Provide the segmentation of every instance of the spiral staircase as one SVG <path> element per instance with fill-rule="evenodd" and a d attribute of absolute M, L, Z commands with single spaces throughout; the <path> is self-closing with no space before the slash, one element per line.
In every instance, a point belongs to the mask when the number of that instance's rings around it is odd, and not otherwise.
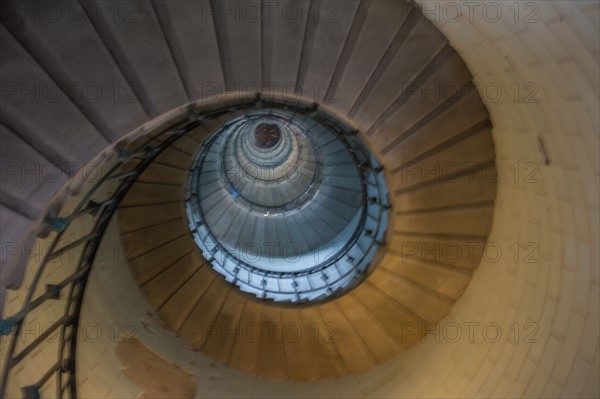
<path fill-rule="evenodd" d="M 510 180 L 507 145 L 502 105 L 496 105 L 482 90 L 453 43 L 427 18 L 427 5 L 404 1 L 278 2 L 271 16 L 259 2 L 259 19 L 252 18 L 253 2 L 183 1 L 81 2 L 5 2 L 0 16 L 1 76 L 4 89 L 0 126 L 3 161 L 55 165 L 61 177 L 24 184 L 7 168 L 2 201 L 2 241 L 23 243 L 2 263 L 3 304 L 2 397 L 119 397 L 142 394 L 166 397 L 297 396 L 535 396 L 542 393 L 527 368 L 547 369 L 537 346 L 521 344 L 506 360 L 488 341 L 436 348 L 426 337 L 445 323 L 485 321 L 504 326 L 535 320 L 545 343 L 566 339 L 559 362 L 570 361 L 582 370 L 577 385 L 568 385 L 577 372 L 562 377 L 554 366 L 545 394 L 592 396 L 599 390 L 590 377 L 598 369 L 597 326 L 597 256 L 576 278 L 589 300 L 582 329 L 590 336 L 584 349 L 569 349 L 575 338 L 543 324 L 545 314 L 531 297 L 552 284 L 544 271 L 524 271 L 522 259 L 490 259 L 489 248 L 510 248 L 511 242 L 547 228 L 542 222 L 528 223 L 518 211 L 507 207 Z M 409 367 L 435 355 L 445 360 L 447 372 L 436 383 L 436 365 Z M 471 368 L 481 366 L 491 377 L 500 366 L 503 380 L 490 388 Z M 535 162 L 550 165 L 545 138 L 535 138 Z M 517 277 L 501 291 L 492 288 L 510 279 L 490 276 L 495 267 Z M 517 289 L 527 303 L 500 308 L 503 294 L 512 302 Z M 598 179 L 597 153 L 589 149 L 593 188 Z M 545 261 L 552 261 L 548 240 L 539 239 Z M 90 324 L 98 325 L 103 334 L 92 341 L 87 334 Z M 588 206 L 597 213 L 597 194 L 587 193 Z M 526 225 L 512 232 L 503 219 Z M 452 384 L 446 382 L 453 367 L 459 373 Z M 590 82 L 597 98 L 585 99 L 597 103 L 598 81 Z M 488 368 L 488 353 L 495 353 L 494 368 Z M 476 381 L 456 389 L 461 378 Z M 121 331 L 130 323 L 136 326 L 131 334 Z M 172 385 L 191 385 L 184 393 Z M 598 7 L 581 8 L 596 16 Z M 450 37 L 453 28 L 440 27 Z"/>

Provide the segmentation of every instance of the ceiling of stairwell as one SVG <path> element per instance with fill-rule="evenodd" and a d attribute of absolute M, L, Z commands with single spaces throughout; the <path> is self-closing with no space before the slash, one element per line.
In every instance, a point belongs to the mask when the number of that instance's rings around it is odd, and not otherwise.
<path fill-rule="evenodd" d="M 434 325 L 444 318 L 461 296 L 481 258 L 491 223 L 496 186 L 493 160 L 495 156 L 488 113 L 472 83 L 468 69 L 438 31 L 414 10 L 403 5 L 396 10 L 403 23 L 391 46 L 397 46 L 397 62 L 384 58 L 375 74 L 390 70 L 389 79 L 450 88 L 431 98 L 406 86 L 368 84 L 356 93 L 354 104 L 324 101 L 316 111 L 309 99 L 264 93 L 264 99 L 230 97 L 227 107 L 212 104 L 207 118 L 201 108 L 194 112 L 205 124 L 179 147 L 164 154 L 165 161 L 143 173 L 119 212 L 121 238 L 128 251 L 132 274 L 165 326 L 178 334 L 187 344 L 225 366 L 269 379 L 300 380 L 328 379 L 362 372 L 393 358 L 416 343 Z M 346 133 L 357 134 L 373 154 L 367 153 L 372 176 L 382 160 L 381 193 L 373 194 L 360 180 L 368 180 L 359 162 L 350 155 L 340 138 Z M 340 339 L 334 347 L 328 343 L 330 331 L 326 327 L 315 342 L 296 343 L 294 360 L 289 358 L 283 328 L 290 323 L 301 326 L 306 339 L 312 324 L 335 327 Z M 218 325 L 221 332 L 249 325 L 261 326 L 261 343 L 210 333 L 205 325 Z M 255 145 L 255 130 L 261 123 L 278 124 L 281 138 L 268 152 Z M 279 253 L 271 259 L 264 256 L 273 243 L 298 245 L 300 262 L 291 262 Z M 155 202 L 181 202 L 166 209 L 164 217 L 141 222 L 133 218 Z M 286 179 L 274 186 L 269 180 L 284 177 L 286 161 L 300 170 L 299 179 Z M 154 201 L 145 192 L 152 189 L 147 183 L 170 185 L 164 195 Z M 172 166 L 175 155 L 186 174 L 168 175 L 164 165 Z M 317 238 L 316 246 L 332 258 L 316 261 L 310 241 Z M 377 223 L 365 216 L 382 214 L 384 227 L 377 236 Z M 268 342 L 268 326 L 276 323 L 276 342 Z M 333 165 L 339 173 L 336 184 L 326 181 Z M 330 124 L 349 125 L 341 133 L 329 128 Z M 236 109 L 235 103 L 250 103 L 249 109 Z M 185 197 L 186 216 L 178 220 Z M 346 70 L 353 71 L 357 59 L 347 63 Z M 383 211 L 389 189 L 390 211 Z M 336 118 L 345 107 L 344 124 Z M 282 306 L 279 302 L 291 302 L 297 306 Z M 384 112 L 385 99 L 393 100 Z M 262 164 L 276 166 L 265 171 Z M 293 105 L 300 110 L 285 110 Z"/>

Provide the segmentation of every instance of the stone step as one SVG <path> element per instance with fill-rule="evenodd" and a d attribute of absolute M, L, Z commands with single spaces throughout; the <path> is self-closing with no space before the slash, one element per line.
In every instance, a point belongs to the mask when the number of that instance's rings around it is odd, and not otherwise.
<path fill-rule="evenodd" d="M 392 254 L 386 254 L 384 259 L 380 267 L 407 280 L 414 282 L 430 290 L 445 296 L 453 300 L 457 300 L 462 295 L 470 280 L 471 276 L 465 273 L 458 273 L 444 268 L 438 267 L 425 263 L 419 263 L 405 259 L 400 256 Z"/>
<path fill-rule="evenodd" d="M 246 328 L 243 328 L 240 324 L 241 317 L 246 305 L 247 299 L 238 292 L 231 290 L 220 311 L 214 322 L 210 327 L 211 329 L 203 349 L 203 352 L 220 364 L 227 365 L 232 353 L 233 346 L 238 341 L 245 342 L 252 337 L 247 336 L 248 332 Z"/>
<path fill-rule="evenodd" d="M 173 263 L 151 279 L 142 286 L 142 290 L 153 307 L 159 309 L 174 295 L 180 290 L 183 286 L 206 262 L 198 256 L 197 251 L 192 251 L 187 254 Z"/>
<path fill-rule="evenodd" d="M 183 326 L 191 315 L 195 307 L 200 301 L 217 276 L 214 272 L 203 266 L 177 291 L 162 306 L 159 310 L 159 315 L 169 329 L 176 332 L 180 331 Z"/>
<path fill-rule="evenodd" d="M 221 279 L 216 277 L 210 285 L 203 296 L 198 301 L 187 319 L 178 331 L 181 337 L 187 342 L 196 350 L 202 350 L 205 342 L 208 336 L 211 332 L 208 327 L 214 323 L 227 296 L 232 287 Z"/>
<path fill-rule="evenodd" d="M 233 346 L 231 354 L 228 363 L 229 366 L 247 373 L 255 375 L 258 373 L 258 363 L 261 317 L 262 310 L 265 306 L 255 301 L 248 300 L 245 304 L 240 320 L 240 332 Z"/>
<path fill-rule="evenodd" d="M 168 245 L 159 246 L 135 258 L 128 256 L 130 268 L 137 283 L 141 285 L 145 283 L 157 275 L 175 260 L 184 255 L 195 250 L 195 244 L 187 234 L 181 234 L 167 243 Z M 135 243 L 130 245 L 137 247 L 137 241 L 131 241 Z M 125 253 L 127 254 L 127 247 L 125 247 Z"/>
<path fill-rule="evenodd" d="M 185 217 L 185 209 L 182 201 L 164 204 L 152 205 L 142 205 L 133 207 L 121 208 L 118 210 L 117 215 L 121 229 L 121 234 L 124 234 L 170 221 L 180 218 L 183 221 Z"/>

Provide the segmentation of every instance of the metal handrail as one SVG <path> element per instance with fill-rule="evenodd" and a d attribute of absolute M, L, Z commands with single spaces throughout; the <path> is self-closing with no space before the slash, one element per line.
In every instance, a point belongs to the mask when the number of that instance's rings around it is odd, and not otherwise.
<path fill-rule="evenodd" d="M 141 173 L 158 155 L 186 133 L 201 125 L 200 121 L 192 120 L 163 130 L 134 149 L 129 151 L 118 147 L 116 155 L 103 163 L 116 162 L 82 197 L 70 214 L 65 217 L 46 217 L 44 222 L 53 227 L 57 233 L 51 243 L 48 251 L 37 269 L 25 296 L 23 305 L 17 313 L 1 321 L 2 326 L 0 335 L 11 335 L 0 384 L 0 395 L 5 395 L 11 370 L 37 348 L 53 333 L 60 328 L 59 353 L 57 363 L 53 366 L 38 380 L 22 389 L 24 397 L 38 398 L 41 387 L 56 373 L 56 396 L 62 398 L 68 388 L 72 398 L 77 398 L 74 365 L 79 315 L 86 283 L 104 232 L 120 202 Z M 59 318 L 42 334 L 16 353 L 16 345 L 26 318 L 35 309 L 48 300 L 58 300 L 65 288 L 69 288 L 64 314 Z M 47 284 L 45 292 L 34 299 L 32 298 L 49 263 L 73 245 L 83 245 L 83 249 L 74 272 L 57 284 Z M 62 238 L 74 221 L 88 212 L 89 204 L 94 204 L 96 220 L 90 233 L 84 235 L 60 248 L 56 248 L 62 243 Z M 112 195 L 100 204 L 91 201 L 92 196 L 98 192 L 102 186 L 118 179 L 122 180 Z M 119 172 L 120 168 L 133 160 L 139 162 L 133 169 L 124 174 Z M 165 136 L 169 137 L 162 142 L 158 141 Z M 65 358 L 67 345 L 70 351 Z M 133 158 L 141 155 L 141 159 Z M 75 286 L 80 286 L 76 291 Z"/>

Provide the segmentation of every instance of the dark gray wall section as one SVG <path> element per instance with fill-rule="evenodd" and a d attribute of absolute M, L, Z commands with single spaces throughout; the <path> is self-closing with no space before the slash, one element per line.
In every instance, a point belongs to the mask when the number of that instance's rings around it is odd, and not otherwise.
<path fill-rule="evenodd" d="M 221 61 L 227 90 L 256 91 L 261 87 L 261 2 L 257 1 L 243 1 L 211 0 L 210 5 L 220 50 Z"/>
<path fill-rule="evenodd" d="M 129 89 L 128 84 L 111 55 L 93 27 L 87 19 L 82 8 L 78 5 L 66 1 L 53 3 L 53 13 L 20 12 L 21 18 L 14 18 L 4 13 L 2 22 L 27 49 L 34 59 L 41 65 L 68 97 L 72 99 L 86 117 L 110 142 L 114 141 L 122 135 L 147 120 L 147 115 L 134 96 L 127 93 Z M 29 10 L 42 9 L 44 3 L 27 1 Z M 9 1 L 11 5 L 18 10 L 21 2 Z"/>
<path fill-rule="evenodd" d="M 14 132 L 4 125 L 0 125 L 0 158 L 2 162 L 0 166 L 0 192 L 2 196 L 1 203 L 11 206 L 32 219 L 36 218 L 46 207 L 50 198 L 67 182 L 69 177 L 65 171 L 34 149 Z"/>
<path fill-rule="evenodd" d="M 346 38 L 355 19 L 356 12 L 360 2 L 356 0 L 336 1 L 313 1 L 309 11 L 307 29 L 305 37 L 305 48 L 303 52 L 298 79 L 302 89 L 302 95 L 316 102 L 321 102 L 325 96 L 327 89 L 341 53 L 346 42 Z"/>
<path fill-rule="evenodd" d="M 210 4 L 206 1 L 182 1 L 162 0 L 153 2 L 157 17 L 169 44 L 181 76 L 186 86 L 191 101 L 202 100 L 209 96 L 219 94 L 224 91 L 224 81 L 219 52 L 212 15 L 210 11 Z"/>
<path fill-rule="evenodd" d="M 292 100 L 296 94 L 295 86 L 299 67 L 308 12 L 310 1 L 302 1 L 288 0 L 284 1 L 271 2 L 272 6 L 265 7 L 265 20 L 263 20 L 262 34 L 263 62 L 263 91 L 267 94 L 276 94 L 288 96 Z"/>
<path fill-rule="evenodd" d="M 0 260 L 2 267 L 0 274 L 0 285 L 4 287 L 13 288 L 18 288 L 24 270 L 22 266 L 15 262 L 8 263 L 6 262 L 9 257 L 20 256 L 24 256 L 25 252 L 19 250 L 22 246 L 22 240 L 25 233 L 30 225 L 32 220 L 18 213 L 2 204 L 0 204 L 0 227 L 2 236 L 0 246 Z M 6 267 L 7 263 L 10 267 Z"/>
<path fill-rule="evenodd" d="M 86 0 L 81 2 L 83 6 L 102 39 L 113 55 L 133 90 L 150 116 L 157 116 L 170 110 L 188 101 L 181 77 L 174 62 L 171 51 L 159 24 L 152 5 L 149 1 L 128 2 L 110 1 L 101 1 L 93 2 Z"/>
<path fill-rule="evenodd" d="M 61 166 L 75 162 L 77 169 L 108 145 L 107 141 L 46 72 L 4 27 L 0 25 L 0 47 L 2 51 L 2 61 L 0 65 L 0 81 L 3 88 L 1 102 L 0 121 L 21 134 L 27 142 L 32 143 L 52 161 Z"/>
<path fill-rule="evenodd" d="M 350 109 L 382 59 L 390 50 L 390 46 L 403 23 L 408 13 L 409 8 L 406 3 L 396 0 L 383 1 L 379 0 L 376 6 L 371 5 L 368 9 L 362 26 L 351 54 L 345 65 L 338 65 L 338 68 L 343 68 L 329 99 L 328 105 L 345 115 Z"/>

